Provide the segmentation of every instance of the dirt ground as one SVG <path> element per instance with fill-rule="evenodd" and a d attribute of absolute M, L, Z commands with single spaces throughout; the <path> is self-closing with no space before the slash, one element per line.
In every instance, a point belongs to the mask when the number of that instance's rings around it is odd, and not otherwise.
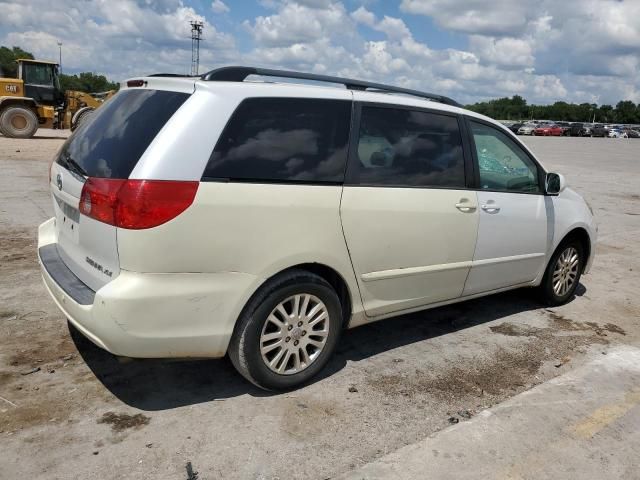
<path fill-rule="evenodd" d="M 582 364 L 588 353 L 603 352 L 618 344 L 640 345 L 638 284 L 640 280 L 640 139 L 525 138 L 544 164 L 565 175 L 570 185 L 584 195 L 594 208 L 599 224 L 597 256 L 591 274 L 584 277 L 574 300 L 564 307 L 543 309 L 529 291 L 516 291 L 389 320 L 345 332 L 337 354 L 322 376 L 305 388 L 287 394 L 270 394 L 256 389 L 236 374 L 228 360 L 172 361 L 119 359 L 101 350 L 70 329 L 41 284 L 35 252 L 36 226 L 53 214 L 47 188 L 47 165 L 63 141 L 61 132 L 45 131 L 32 140 L 0 139 L 0 325 L 0 479 L 84 479 L 88 478 L 187 479 L 189 463 L 200 479 L 326 479 L 348 471 L 473 416 L 484 409 Z"/>

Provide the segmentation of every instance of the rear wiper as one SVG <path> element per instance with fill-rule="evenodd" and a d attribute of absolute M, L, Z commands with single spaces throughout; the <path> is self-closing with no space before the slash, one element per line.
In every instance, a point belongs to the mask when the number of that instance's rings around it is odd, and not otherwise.
<path fill-rule="evenodd" d="M 81 175 L 85 177 L 88 177 L 88 173 L 72 158 L 69 155 L 65 155 L 65 160 L 67 164 L 68 167 L 77 174 Z"/>

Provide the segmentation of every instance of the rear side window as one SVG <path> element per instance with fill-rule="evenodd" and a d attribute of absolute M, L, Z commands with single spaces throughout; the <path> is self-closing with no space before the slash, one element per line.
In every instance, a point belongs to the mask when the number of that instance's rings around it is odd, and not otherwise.
<path fill-rule="evenodd" d="M 155 90 L 137 89 L 135 90 L 123 90 L 102 106 L 71 136 L 63 146 L 57 159 L 57 163 L 70 170 L 83 170 L 85 175 L 93 177 L 127 179 L 141 156 L 165 124 L 190 95 L 185 93 Z"/>
<path fill-rule="evenodd" d="M 356 160 L 350 168 L 350 182 L 364 185 L 458 187 L 465 188 L 464 163 L 462 141 L 457 118 L 441 114 L 403 109 L 376 107 L 363 107 L 361 118 Z"/>
<path fill-rule="evenodd" d="M 242 102 L 233 115 L 224 130 L 213 152 L 203 175 L 204 179 L 214 180 L 219 179 L 246 181 L 340 183 L 344 178 L 350 122 L 351 102 L 338 100 L 277 98 L 252 98 Z"/>

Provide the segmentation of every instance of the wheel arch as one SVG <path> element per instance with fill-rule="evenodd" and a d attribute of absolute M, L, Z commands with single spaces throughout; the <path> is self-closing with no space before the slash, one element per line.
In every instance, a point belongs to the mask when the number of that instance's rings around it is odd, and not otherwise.
<path fill-rule="evenodd" d="M 277 271 L 265 277 L 250 295 L 242 308 L 239 318 L 255 296 L 259 294 L 262 288 L 269 283 L 275 278 L 293 270 L 302 270 L 319 276 L 329 283 L 335 291 L 341 302 L 343 321 L 343 327 L 347 329 L 353 310 L 353 294 L 358 294 L 358 292 L 353 292 L 342 274 L 336 269 L 324 263 L 316 262 L 305 262 L 288 266 Z"/>
<path fill-rule="evenodd" d="M 571 240 L 575 239 L 579 241 L 583 248 L 585 253 L 585 260 L 583 264 L 583 271 L 589 263 L 591 256 L 591 238 L 588 232 L 585 228 L 581 227 L 575 227 L 567 232 L 554 251 L 554 253 L 566 243 Z"/>
<path fill-rule="evenodd" d="M 347 327 L 351 318 L 353 303 L 352 294 L 346 281 L 338 271 L 327 265 L 320 263 L 303 263 L 291 267 L 286 270 L 295 269 L 300 269 L 308 271 L 319 276 L 328 282 L 335 290 L 341 302 L 343 321 L 343 327 Z"/>
<path fill-rule="evenodd" d="M 19 106 L 26 107 L 32 110 L 37 114 L 37 103 L 33 99 L 26 97 L 7 97 L 3 98 L 0 98 L 0 113 L 6 108 L 12 106 Z"/>

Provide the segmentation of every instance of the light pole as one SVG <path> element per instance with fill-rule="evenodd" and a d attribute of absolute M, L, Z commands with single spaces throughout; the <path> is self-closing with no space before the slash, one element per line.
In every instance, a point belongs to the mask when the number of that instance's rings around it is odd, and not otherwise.
<path fill-rule="evenodd" d="M 62 70 L 62 52 L 61 48 L 62 46 L 62 42 L 58 41 L 57 43 L 59 47 L 59 71 L 61 74 Z"/>

